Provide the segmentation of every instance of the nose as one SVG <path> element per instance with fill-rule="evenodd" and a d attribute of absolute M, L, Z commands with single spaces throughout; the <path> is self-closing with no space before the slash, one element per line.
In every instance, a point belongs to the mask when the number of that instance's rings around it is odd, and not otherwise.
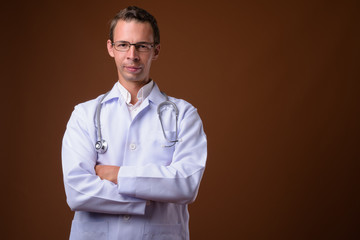
<path fill-rule="evenodd" d="M 127 53 L 127 59 L 134 60 L 132 61 L 137 61 L 139 60 L 139 56 L 137 51 L 136 50 L 134 45 L 131 45 Z"/>

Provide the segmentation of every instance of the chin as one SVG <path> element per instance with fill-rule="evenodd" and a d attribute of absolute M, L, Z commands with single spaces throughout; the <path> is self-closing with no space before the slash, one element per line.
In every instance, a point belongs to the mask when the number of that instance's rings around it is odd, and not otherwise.
<path fill-rule="evenodd" d="M 144 82 L 144 80 L 142 79 L 126 78 L 128 79 L 124 79 L 128 82 L 132 82 L 136 83 L 140 82 Z"/>
<path fill-rule="evenodd" d="M 128 82 L 135 82 L 133 83 L 147 82 L 149 79 L 149 77 L 143 77 L 137 76 L 131 77 L 127 76 L 123 78 Z"/>

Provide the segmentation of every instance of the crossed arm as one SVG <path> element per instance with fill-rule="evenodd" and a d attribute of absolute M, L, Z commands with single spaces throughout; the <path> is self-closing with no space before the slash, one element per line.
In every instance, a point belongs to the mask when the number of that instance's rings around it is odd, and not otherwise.
<path fill-rule="evenodd" d="M 120 167 L 116 166 L 106 165 L 96 165 L 95 168 L 96 175 L 97 175 L 103 180 L 105 179 L 114 183 L 117 184 L 117 180 L 118 174 Z"/>
<path fill-rule="evenodd" d="M 122 166 L 106 165 L 96 165 L 97 154 L 93 149 L 93 142 L 88 133 L 92 126 L 84 129 L 85 124 L 83 118 L 85 114 L 80 106 L 73 113 L 70 119 L 63 139 L 62 156 L 65 189 L 69 206 L 76 211 L 86 211 L 116 214 L 130 213 L 135 214 L 144 214 L 147 200 L 183 204 L 190 203 L 195 199 L 206 161 L 206 137 L 203 132 L 201 123 L 195 109 L 189 113 L 187 119 L 182 121 L 182 128 L 187 130 L 179 134 L 184 139 L 188 139 L 176 147 L 171 164 L 165 166 L 151 161 L 146 165 L 126 165 Z"/>

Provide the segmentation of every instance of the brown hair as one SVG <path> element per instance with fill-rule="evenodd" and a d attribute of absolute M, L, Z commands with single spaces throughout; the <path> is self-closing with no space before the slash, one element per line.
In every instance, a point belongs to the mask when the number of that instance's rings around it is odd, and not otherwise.
<path fill-rule="evenodd" d="M 154 36 L 154 43 L 159 45 L 160 41 L 160 34 L 156 19 L 149 13 L 145 10 L 135 6 L 130 6 L 126 8 L 117 13 L 111 22 L 110 27 L 110 39 L 112 43 L 113 41 L 113 32 L 116 25 L 119 20 L 129 21 L 134 20 L 141 22 L 149 22 L 152 27 Z"/>

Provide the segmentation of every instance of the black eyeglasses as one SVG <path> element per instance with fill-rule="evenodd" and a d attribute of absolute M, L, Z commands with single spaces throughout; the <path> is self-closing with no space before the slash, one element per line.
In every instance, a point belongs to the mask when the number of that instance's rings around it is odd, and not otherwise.
<path fill-rule="evenodd" d="M 132 44 L 132 43 L 125 41 L 115 41 L 117 42 L 113 42 L 112 44 L 117 51 L 125 52 L 129 50 L 132 45 L 134 46 L 137 51 L 142 52 L 147 52 L 151 50 L 154 46 L 155 45 L 154 43 L 144 42 L 140 42 Z"/>

